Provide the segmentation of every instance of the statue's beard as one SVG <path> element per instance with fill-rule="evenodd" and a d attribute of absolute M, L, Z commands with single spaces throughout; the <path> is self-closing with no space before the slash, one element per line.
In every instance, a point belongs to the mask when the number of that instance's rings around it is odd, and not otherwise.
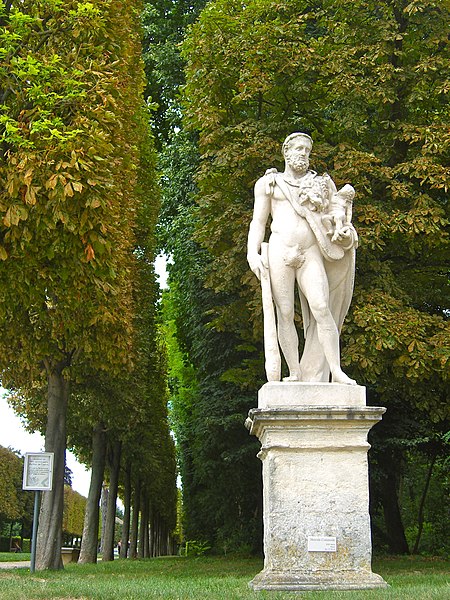
<path fill-rule="evenodd" d="M 295 172 L 304 173 L 308 170 L 309 166 L 309 162 L 308 158 L 291 156 L 288 153 L 286 156 L 286 161 L 290 168 L 294 170 Z"/>

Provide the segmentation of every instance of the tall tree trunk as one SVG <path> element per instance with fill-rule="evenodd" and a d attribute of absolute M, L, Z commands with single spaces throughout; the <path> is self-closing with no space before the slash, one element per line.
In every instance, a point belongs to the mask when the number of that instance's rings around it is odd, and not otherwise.
<path fill-rule="evenodd" d="M 124 514 L 122 532 L 120 554 L 120 558 L 127 558 L 128 554 L 130 533 L 131 502 L 131 464 L 128 460 L 125 470 L 124 491 Z"/>
<path fill-rule="evenodd" d="M 141 517 L 139 527 L 139 532 L 138 551 L 137 556 L 141 559 L 145 557 L 145 536 L 146 538 L 145 530 L 148 529 L 148 505 L 147 496 L 144 490 L 141 495 Z"/>
<path fill-rule="evenodd" d="M 48 492 L 43 492 L 42 497 L 37 535 L 36 554 L 36 570 L 51 569 L 55 570 L 64 568 L 61 557 L 64 491 L 65 454 L 66 450 L 66 421 L 69 390 L 69 382 L 63 377 L 63 370 L 66 365 L 61 363 L 54 369 L 47 368 L 48 385 L 47 408 L 47 423 L 45 435 L 45 451 L 54 453 L 53 472 L 53 489 Z"/>
<path fill-rule="evenodd" d="M 435 462 L 438 454 L 437 449 L 428 468 L 427 476 L 424 488 L 422 494 L 419 507 L 418 518 L 418 531 L 413 550 L 413 554 L 417 554 L 423 529 L 424 517 L 424 512 L 425 502 L 429 487 L 430 483 Z"/>
<path fill-rule="evenodd" d="M 155 518 L 155 514 L 153 510 L 152 512 L 150 524 L 150 556 L 155 558 L 156 554 L 156 535 Z"/>
<path fill-rule="evenodd" d="M 130 542 L 129 557 L 133 559 L 137 558 L 137 550 L 138 528 L 139 519 L 140 501 L 140 495 L 141 484 L 139 479 L 135 484 L 134 491 L 134 497 L 132 518 L 131 525 Z"/>
<path fill-rule="evenodd" d="M 80 554 L 78 563 L 97 563 L 99 524 L 99 503 L 101 495 L 104 475 L 106 452 L 106 435 L 103 423 L 99 423 L 94 429 L 92 437 L 92 468 L 90 486 L 86 506 L 82 539 Z"/>
<path fill-rule="evenodd" d="M 114 560 L 114 539 L 118 489 L 120 468 L 121 452 L 121 441 L 116 441 L 111 445 L 110 478 L 105 530 L 102 562 Z"/>
<path fill-rule="evenodd" d="M 159 556 L 165 556 L 166 554 L 165 539 L 165 528 L 164 524 L 160 518 L 159 531 Z"/>
<path fill-rule="evenodd" d="M 101 518 L 101 538 L 99 552 L 103 554 L 104 544 L 104 537 L 106 529 L 106 520 L 108 499 L 109 491 L 108 486 L 104 483 L 102 483 L 101 498 L 100 502 Z"/>
<path fill-rule="evenodd" d="M 160 515 L 156 514 L 153 520 L 154 539 L 153 548 L 153 556 L 156 557 L 160 556 L 160 523 L 159 516 Z"/>
<path fill-rule="evenodd" d="M 395 465 L 398 464 L 398 457 L 389 453 L 385 458 L 384 465 L 384 477 L 382 477 L 380 482 L 381 492 L 381 497 L 388 542 L 390 551 L 396 554 L 409 554 L 409 549 L 404 530 L 398 500 L 398 489 L 397 474 Z"/>
<path fill-rule="evenodd" d="M 149 539 L 150 517 L 151 513 L 150 506 L 150 502 L 147 497 L 146 502 L 146 517 L 145 521 L 146 521 L 144 532 L 144 545 L 143 550 L 144 558 L 149 558 L 150 554 L 149 550 L 150 548 Z"/>

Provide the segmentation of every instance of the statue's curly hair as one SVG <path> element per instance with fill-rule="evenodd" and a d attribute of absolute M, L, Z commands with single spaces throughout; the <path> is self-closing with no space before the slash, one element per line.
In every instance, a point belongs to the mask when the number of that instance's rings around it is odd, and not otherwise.
<path fill-rule="evenodd" d="M 298 137 L 302 137 L 308 139 L 310 142 L 312 148 L 313 142 L 312 138 L 308 134 L 301 132 L 295 132 L 291 134 L 284 140 L 282 147 L 282 152 L 284 157 L 285 153 L 289 147 L 290 143 L 296 138 Z"/>

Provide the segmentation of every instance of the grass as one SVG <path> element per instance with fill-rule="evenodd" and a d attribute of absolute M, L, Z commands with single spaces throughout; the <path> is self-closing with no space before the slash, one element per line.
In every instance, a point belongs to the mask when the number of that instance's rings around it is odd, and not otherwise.
<path fill-rule="evenodd" d="M 0 562 L 13 562 L 26 561 L 31 559 L 31 554 L 29 553 L 22 553 L 4 552 L 0 552 Z"/>
<path fill-rule="evenodd" d="M 299 598 L 298 594 L 285 592 L 253 592 L 247 584 L 262 567 L 262 562 L 257 559 L 210 557 L 192 558 L 171 557 L 155 559 L 130 561 L 117 560 L 112 562 L 94 565 L 69 564 L 64 571 L 30 573 L 28 569 L 0 570 L 0 599 L 31 600 L 37 599 L 80 600 L 151 600 L 155 599 L 178 600 L 285 600 Z M 313 592 L 301 594 L 305 600 L 444 600 L 450 598 L 449 572 L 450 562 L 439 559 L 428 559 L 415 557 L 376 560 L 373 570 L 382 575 L 391 587 L 387 589 L 372 590 Z"/>

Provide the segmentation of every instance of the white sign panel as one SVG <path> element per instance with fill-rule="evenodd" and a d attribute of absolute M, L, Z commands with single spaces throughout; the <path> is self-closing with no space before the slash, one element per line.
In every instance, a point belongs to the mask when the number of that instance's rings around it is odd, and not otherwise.
<path fill-rule="evenodd" d="M 24 462 L 23 485 L 23 490 L 40 491 L 52 491 L 53 469 L 53 462 L 54 454 L 49 452 L 41 452 L 39 453 L 25 453 Z"/>
<path fill-rule="evenodd" d="M 336 552 L 337 548 L 336 537 L 316 536 L 308 536 L 308 552 Z"/>

